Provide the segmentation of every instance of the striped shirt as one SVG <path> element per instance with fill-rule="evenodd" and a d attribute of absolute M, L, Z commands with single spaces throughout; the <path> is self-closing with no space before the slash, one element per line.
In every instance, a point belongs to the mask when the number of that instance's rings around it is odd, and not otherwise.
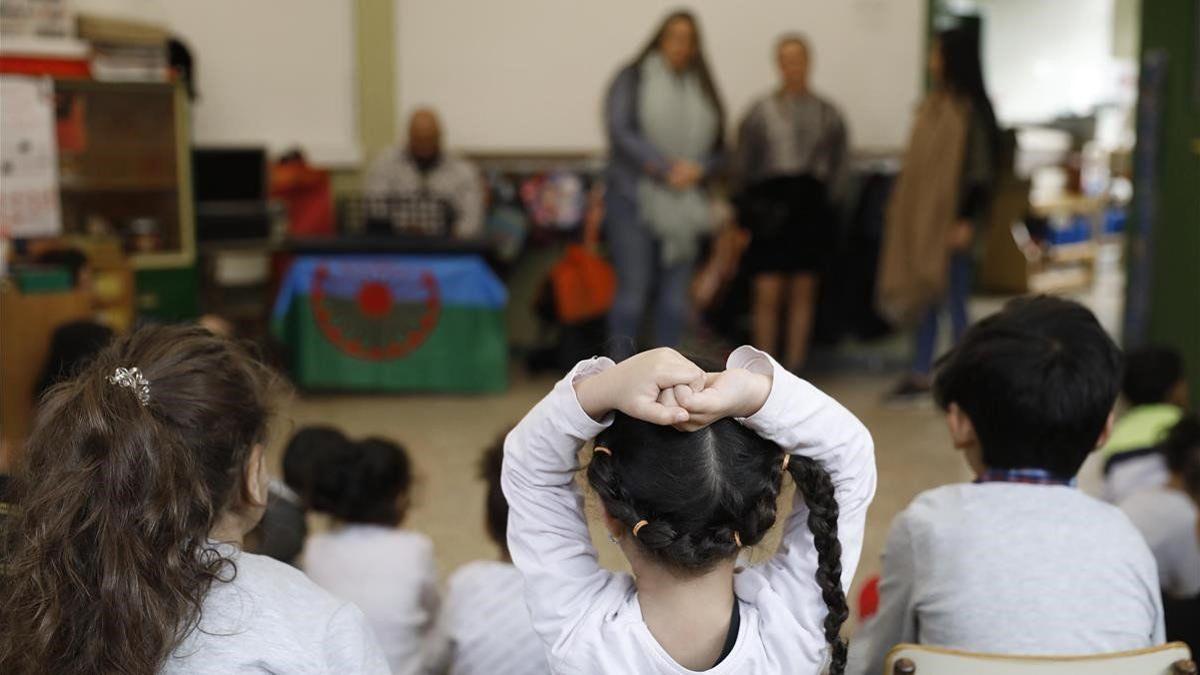
<path fill-rule="evenodd" d="M 462 567 L 450 578 L 439 624 L 440 656 L 435 659 L 442 664 L 435 670 L 453 675 L 536 675 L 551 673 L 542 642 L 533 629 L 525 599 L 525 587 L 519 571 L 511 564 L 495 561 L 475 561 Z"/>
<path fill-rule="evenodd" d="M 829 185 L 837 186 L 844 180 L 847 169 L 847 132 L 841 114 L 832 103 L 811 93 L 795 96 L 773 93 L 758 100 L 751 108 L 739 127 L 738 144 L 735 160 L 735 171 L 742 185 L 746 186 L 777 176 L 809 175 Z"/>
<path fill-rule="evenodd" d="M 451 228 L 452 235 L 463 240 L 482 236 L 484 209 L 483 183 L 477 167 L 467 160 L 453 155 L 443 155 L 435 165 L 426 172 L 421 171 L 408 153 L 398 148 L 388 148 L 378 157 L 367 171 L 364 188 L 365 196 L 378 198 L 413 199 L 426 195 L 443 200 L 453 207 L 456 219 Z"/>

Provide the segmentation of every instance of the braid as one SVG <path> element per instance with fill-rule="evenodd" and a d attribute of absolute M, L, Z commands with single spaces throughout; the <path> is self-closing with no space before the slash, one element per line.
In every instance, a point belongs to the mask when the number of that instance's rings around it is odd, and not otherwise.
<path fill-rule="evenodd" d="M 623 486 L 617 460 L 609 453 L 598 452 L 593 454 L 587 470 L 589 482 L 602 500 L 609 515 L 631 529 L 642 519 L 648 522 L 637 531 L 636 539 L 645 550 L 669 563 L 686 569 L 703 570 L 716 561 L 734 556 L 739 548 L 734 528 L 724 525 L 710 527 L 694 532 L 678 532 L 669 520 L 639 507 Z"/>
<path fill-rule="evenodd" d="M 741 533 L 744 543 L 749 546 L 757 544 L 773 526 L 777 517 L 778 499 L 781 488 L 783 471 L 780 463 L 771 461 L 767 472 L 763 479 L 762 489 L 758 491 L 758 498 L 746 515 L 741 528 Z"/>
<path fill-rule="evenodd" d="M 828 610 L 824 625 L 825 636 L 831 647 L 830 675 L 843 675 L 847 657 L 847 645 L 840 635 L 841 628 L 849 614 L 845 592 L 842 586 L 841 546 L 838 536 L 838 522 L 839 508 L 835 496 L 833 484 L 827 472 L 813 459 L 794 454 L 790 459 L 788 469 L 809 510 L 808 525 L 814 537 L 814 544 L 818 554 L 818 568 L 815 576 Z"/>
<path fill-rule="evenodd" d="M 609 515 L 632 529 L 639 518 L 632 505 L 632 501 L 619 478 L 614 459 L 610 453 L 594 452 L 587 469 L 588 479 L 602 501 Z M 649 523 L 642 531 L 650 527 Z"/>
<path fill-rule="evenodd" d="M 830 646 L 830 674 L 843 675 L 847 659 L 847 646 L 839 634 L 850 613 L 842 583 L 841 545 L 837 535 L 839 510 L 831 477 L 815 460 L 798 455 L 784 456 L 780 447 L 731 419 L 723 419 L 697 432 L 683 432 L 617 414 L 611 426 L 595 440 L 604 450 L 593 453 L 587 469 L 588 481 L 604 504 L 607 514 L 627 528 L 638 528 L 633 542 L 646 554 L 667 567 L 686 572 L 704 572 L 720 562 L 733 560 L 742 546 L 756 546 L 776 522 L 783 472 L 789 473 L 808 509 L 807 521 L 818 557 L 815 579 L 827 609 L 822 631 Z"/>

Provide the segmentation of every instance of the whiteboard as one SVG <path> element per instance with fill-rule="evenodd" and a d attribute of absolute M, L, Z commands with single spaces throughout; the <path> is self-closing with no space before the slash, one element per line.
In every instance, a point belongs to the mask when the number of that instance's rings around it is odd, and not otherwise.
<path fill-rule="evenodd" d="M 666 13 L 679 5 L 677 0 L 504 0 L 396 0 L 397 111 L 400 125 L 415 106 L 433 105 L 443 118 L 448 144 L 461 150 L 484 152 L 595 152 L 605 147 L 601 113 L 604 92 L 619 67 L 631 59 Z M 711 67 L 726 104 L 731 131 L 752 101 L 776 85 L 773 46 L 780 33 L 797 30 L 808 36 L 813 52 L 812 88 L 835 102 L 845 114 L 855 149 L 888 150 L 902 147 L 922 87 L 926 0 L 693 0 L 689 4 L 699 17 Z"/>
<path fill-rule="evenodd" d="M 273 153 L 299 145 L 316 164 L 347 165 L 361 161 L 358 123 L 354 2 L 341 0 L 72 0 L 72 10 L 162 24 L 189 45 L 196 66 L 199 97 L 191 111 L 193 142 L 198 145 L 265 145 Z"/>
<path fill-rule="evenodd" d="M 274 153 L 299 145 L 314 163 L 328 166 L 354 164 L 361 160 L 358 126 L 353 3 L 346 0 L 160 0 L 165 23 L 189 45 L 197 65 L 199 99 L 192 109 L 194 142 L 198 145 L 265 145 Z"/>

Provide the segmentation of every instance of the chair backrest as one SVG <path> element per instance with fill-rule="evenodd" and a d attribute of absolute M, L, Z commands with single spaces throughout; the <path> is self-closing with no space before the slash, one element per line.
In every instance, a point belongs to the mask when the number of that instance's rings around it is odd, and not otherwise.
<path fill-rule="evenodd" d="M 958 675 L 964 673 L 976 675 L 1196 675 L 1197 671 L 1187 645 L 1179 641 L 1151 648 L 1090 656 L 1017 656 L 973 653 L 950 649 L 910 644 L 899 644 L 888 653 L 884 675 Z"/>

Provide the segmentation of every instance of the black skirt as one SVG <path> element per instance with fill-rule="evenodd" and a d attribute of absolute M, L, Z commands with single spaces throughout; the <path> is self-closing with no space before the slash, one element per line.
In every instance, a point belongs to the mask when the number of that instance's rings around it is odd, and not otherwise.
<path fill-rule="evenodd" d="M 825 183 L 809 175 L 776 176 L 749 186 L 735 201 L 740 225 L 750 231 L 752 238 L 743 262 L 752 274 L 820 272 L 833 253 L 835 222 Z"/>

